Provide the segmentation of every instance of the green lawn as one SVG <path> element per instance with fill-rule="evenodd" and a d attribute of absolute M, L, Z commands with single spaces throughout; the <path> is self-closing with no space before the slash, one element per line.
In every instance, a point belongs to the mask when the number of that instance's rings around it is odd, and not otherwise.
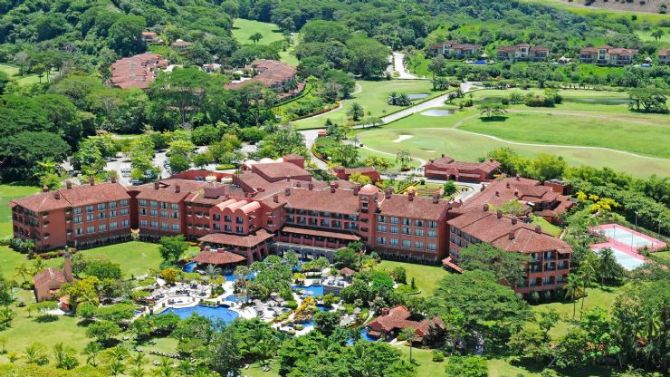
<path fill-rule="evenodd" d="M 384 260 L 376 268 L 376 269 L 390 272 L 393 269 L 397 267 L 401 267 L 405 268 L 407 277 L 407 283 L 410 283 L 412 278 L 414 278 L 416 286 L 424 297 L 431 296 L 438 284 L 440 280 L 449 274 L 444 268 L 437 266 L 432 266 L 408 263 Z"/>
<path fill-rule="evenodd" d="M 158 269 L 162 261 L 159 251 L 159 244 L 132 241 L 129 242 L 99 247 L 93 249 L 80 251 L 83 255 L 104 258 L 120 265 L 125 277 L 138 276 L 143 275 L 148 273 L 150 269 Z"/>
<path fill-rule="evenodd" d="M 576 14 L 584 16 L 604 16 L 612 20 L 619 19 L 623 17 L 630 18 L 634 14 L 637 18 L 637 23 L 647 22 L 652 24 L 656 24 L 663 20 L 667 20 L 667 15 L 655 13 L 637 11 L 621 10 L 615 10 L 596 7 L 590 7 L 584 6 L 584 1 L 580 0 L 576 1 L 560 0 L 524 0 L 522 1 L 533 3 L 538 3 L 550 6 L 569 11 Z"/>
<path fill-rule="evenodd" d="M 660 46 L 670 46 L 670 28 L 666 27 L 661 29 L 665 34 L 659 40 L 655 39 L 651 34 L 656 29 L 646 30 L 637 30 L 635 33 L 642 41 L 656 43 Z"/>
<path fill-rule="evenodd" d="M 234 24 L 232 32 L 234 37 L 242 44 L 254 43 L 249 39 L 252 34 L 259 33 L 264 37 L 257 43 L 266 45 L 284 39 L 284 36 L 277 25 L 270 23 L 261 22 L 257 21 L 238 18 L 234 20 Z"/>
<path fill-rule="evenodd" d="M 626 101 L 627 93 L 612 91 L 562 90 L 563 103 L 553 108 L 530 108 L 524 105 L 515 105 L 510 108 L 505 121 L 489 122 L 482 121 L 476 107 L 457 112 L 452 116 L 436 117 L 416 114 L 376 129 L 358 130 L 357 137 L 366 146 L 360 150 L 362 156 L 373 154 L 393 159 L 399 150 L 407 150 L 417 159 L 429 160 L 443 153 L 468 161 L 476 161 L 491 150 L 500 147 L 511 147 L 527 157 L 540 153 L 548 153 L 562 155 L 569 164 L 608 167 L 642 177 L 654 174 L 665 176 L 670 169 L 670 116 L 654 114 L 639 114 L 628 111 Z M 475 102 L 504 98 L 514 91 L 524 94 L 528 92 L 518 89 L 505 91 L 491 90 L 482 90 L 471 93 Z"/>
<path fill-rule="evenodd" d="M 342 101 L 342 108 L 335 110 L 309 118 L 297 121 L 293 123 L 298 129 L 315 128 L 323 127 L 327 119 L 340 124 L 346 123 L 348 117 L 347 113 L 352 103 L 356 102 L 362 106 L 367 116 L 381 117 L 386 115 L 403 109 L 403 107 L 389 105 L 387 102 L 388 96 L 393 92 L 408 94 L 426 94 L 430 97 L 437 96 L 443 92 L 432 92 L 432 83 L 428 80 L 382 80 L 378 81 L 357 81 L 357 86 L 358 92 L 352 95 L 353 98 Z"/>
<path fill-rule="evenodd" d="M 545 219 L 541 217 L 537 216 L 533 216 L 532 220 L 532 224 L 539 225 L 540 225 L 543 231 L 553 236 L 557 237 L 561 234 L 562 230 L 562 228 L 558 226 L 551 223 Z"/>
<path fill-rule="evenodd" d="M 13 65 L 5 64 L 0 63 L 0 71 L 7 73 L 10 77 L 16 80 L 19 85 L 27 85 L 34 84 L 40 82 L 40 79 L 38 75 L 34 74 L 22 76 L 18 76 L 19 72 L 19 68 Z M 42 81 L 45 82 L 46 80 L 46 76 L 43 76 Z M 57 73 L 54 70 L 52 74 Z"/>

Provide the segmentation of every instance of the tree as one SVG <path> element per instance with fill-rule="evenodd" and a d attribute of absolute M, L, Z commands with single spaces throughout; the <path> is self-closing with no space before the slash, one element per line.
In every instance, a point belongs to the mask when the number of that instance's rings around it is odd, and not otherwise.
<path fill-rule="evenodd" d="M 483 102 L 478 108 L 482 116 L 487 120 L 498 119 L 502 117 L 506 114 L 507 110 L 507 106 L 501 103 Z"/>
<path fill-rule="evenodd" d="M 663 30 L 659 28 L 660 29 L 654 29 L 656 30 L 652 31 L 650 35 L 656 40 L 658 41 L 663 37 L 664 33 L 664 31 Z"/>
<path fill-rule="evenodd" d="M 159 251 L 163 260 L 165 264 L 172 265 L 176 263 L 188 249 L 189 246 L 183 235 L 177 235 L 175 236 L 167 236 L 161 237 Z"/>
<path fill-rule="evenodd" d="M 624 275 L 623 269 L 616 259 L 613 251 L 609 248 L 599 250 L 598 255 L 597 270 L 596 272 L 600 280 L 601 288 L 607 282 L 611 282 L 620 281 Z"/>
<path fill-rule="evenodd" d="M 97 321 L 87 327 L 86 332 L 87 336 L 91 338 L 95 338 L 99 343 L 105 344 L 111 339 L 118 335 L 121 331 L 120 327 L 116 323 L 109 321 Z"/>
<path fill-rule="evenodd" d="M 347 115 L 355 122 L 360 120 L 364 115 L 364 110 L 362 106 L 357 102 L 353 102 L 347 112 Z"/>
<path fill-rule="evenodd" d="M 168 285 L 174 285 L 181 275 L 181 271 L 179 269 L 173 268 L 166 268 L 162 270 L 161 271 L 159 277 L 164 280 Z"/>
<path fill-rule="evenodd" d="M 581 282 L 580 277 L 576 274 L 570 274 L 566 283 L 565 288 L 565 298 L 573 300 L 573 319 L 575 318 L 576 312 L 576 305 L 578 297 L 581 291 Z"/>
<path fill-rule="evenodd" d="M 367 79 L 382 75 L 388 64 L 388 48 L 377 41 L 373 39 L 362 36 L 358 36 L 347 40 L 346 45 L 350 53 L 350 58 L 348 66 L 349 70 L 355 74 Z"/>
<path fill-rule="evenodd" d="M 531 167 L 531 177 L 541 181 L 544 181 L 562 177 L 563 174 L 567 167 L 567 163 L 562 156 L 557 156 L 540 153 L 532 160 Z"/>
<path fill-rule="evenodd" d="M 249 41 L 250 40 L 254 42 L 254 44 L 258 43 L 262 38 L 263 40 L 263 36 L 261 33 L 257 32 L 253 34 L 249 37 Z"/>
<path fill-rule="evenodd" d="M 314 315 L 315 327 L 318 330 L 326 336 L 330 336 L 335 330 L 339 324 L 340 320 L 340 315 L 332 310 L 331 312 L 325 311 L 319 311 Z"/>
<path fill-rule="evenodd" d="M 54 358 L 56 362 L 56 367 L 60 369 L 64 369 L 69 370 L 73 369 L 77 367 L 79 363 L 75 355 L 75 348 L 68 346 L 66 346 L 61 342 L 55 345 L 53 349 L 54 354 Z"/>
<path fill-rule="evenodd" d="M 234 327 L 227 327 L 214 338 L 210 347 L 211 351 L 211 355 L 208 361 L 212 369 L 223 376 L 236 376 L 242 364 L 242 358 L 240 353 L 239 344 L 240 339 L 238 334 Z"/>
<path fill-rule="evenodd" d="M 402 330 L 401 331 L 399 335 L 399 339 L 404 339 L 409 347 L 409 360 L 411 364 L 413 361 L 412 356 L 412 352 L 413 344 L 417 337 L 416 331 L 413 327 L 409 327 Z"/>
<path fill-rule="evenodd" d="M 478 270 L 491 272 L 498 280 L 515 289 L 525 276 L 525 267 L 528 262 L 528 256 L 518 253 L 512 253 L 501 250 L 485 243 L 477 243 L 469 246 L 461 250 L 460 263 L 461 267 L 465 270 L 471 271 Z"/>
<path fill-rule="evenodd" d="M 450 181 L 445 182 L 443 186 L 444 197 L 445 196 L 449 196 L 454 195 L 457 191 L 457 187 L 455 183 L 453 181 L 449 180 Z"/>
<path fill-rule="evenodd" d="M 46 351 L 46 347 L 41 343 L 33 342 L 25 349 L 25 355 L 26 363 L 30 364 L 41 365 L 39 366 L 47 365 L 49 362 L 48 356 Z"/>
<path fill-rule="evenodd" d="M 409 164 L 411 163 L 412 159 L 409 151 L 405 150 L 401 150 L 396 154 L 396 158 L 395 160 L 396 164 L 399 164 L 400 166 L 401 171 L 404 171 L 409 170 Z"/>
<path fill-rule="evenodd" d="M 488 374 L 488 368 L 486 360 L 479 356 L 453 356 L 449 358 L 446 368 L 446 376 L 451 377 L 486 377 Z"/>
<path fill-rule="evenodd" d="M 446 63 L 445 59 L 443 55 L 438 55 L 432 59 L 428 67 L 431 72 L 433 76 L 433 83 L 434 89 L 438 89 L 435 86 L 435 80 L 437 76 L 443 76 L 445 67 L 446 67 Z"/>
<path fill-rule="evenodd" d="M 70 148 L 64 140 L 58 135 L 48 132 L 20 132 L 12 136 L 6 137 L 0 137 L 0 175 L 3 181 L 17 181 L 34 180 L 35 174 L 38 170 L 38 162 L 43 161 L 62 161 L 70 150 Z"/>
<path fill-rule="evenodd" d="M 141 36 L 142 31 L 146 29 L 146 21 L 144 17 L 133 15 L 125 15 L 117 18 L 117 19 L 111 26 L 109 30 L 109 35 L 108 39 L 110 48 L 114 49 L 120 56 L 127 56 L 140 52 L 143 48 L 143 42 Z"/>

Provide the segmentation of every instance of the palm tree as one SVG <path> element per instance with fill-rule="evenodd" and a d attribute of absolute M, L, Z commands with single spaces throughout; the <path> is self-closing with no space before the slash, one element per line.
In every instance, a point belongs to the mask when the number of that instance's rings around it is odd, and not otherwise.
<path fill-rule="evenodd" d="M 400 150 L 396 155 L 396 161 L 400 166 L 401 170 L 407 170 L 408 166 L 411 161 L 411 157 L 410 153 L 406 150 Z"/>
<path fill-rule="evenodd" d="M 261 33 L 257 32 L 253 34 L 248 38 L 254 42 L 254 44 L 258 43 L 263 37 L 263 36 Z"/>
<path fill-rule="evenodd" d="M 664 31 L 661 29 L 655 29 L 651 34 L 652 37 L 657 40 L 657 41 L 661 39 L 664 34 Z"/>
<path fill-rule="evenodd" d="M 94 367 L 98 366 L 97 365 L 97 358 L 102 349 L 102 348 L 98 342 L 89 342 L 84 349 L 83 353 L 86 357 L 86 363 Z"/>
<path fill-rule="evenodd" d="M 581 264 L 578 272 L 583 284 L 582 286 L 583 292 L 581 303 L 580 312 L 580 320 L 582 311 L 583 313 L 584 302 L 587 295 L 587 288 L 590 283 L 593 279 L 596 274 L 598 259 L 594 253 L 588 252 L 585 259 Z"/>
<path fill-rule="evenodd" d="M 218 267 L 214 265 L 210 264 L 208 264 L 206 268 L 206 273 L 210 280 L 212 280 L 213 279 L 215 275 L 217 275 L 221 274 L 222 270 Z"/>
<path fill-rule="evenodd" d="M 566 291 L 566 295 L 565 293 L 566 298 L 573 300 L 573 320 L 575 319 L 576 313 L 576 306 L 577 298 L 580 288 L 581 284 L 580 277 L 576 274 L 569 274 L 567 282 L 565 287 Z"/>
<path fill-rule="evenodd" d="M 413 327 L 410 327 L 403 329 L 400 334 L 402 338 L 404 338 L 409 346 L 409 356 L 410 364 L 412 361 L 412 353 L 413 343 L 416 338 L 416 331 Z"/>
<path fill-rule="evenodd" d="M 25 262 L 17 266 L 15 270 L 18 275 L 20 276 L 24 283 L 27 282 L 27 276 L 31 274 L 31 270 Z"/>
<path fill-rule="evenodd" d="M 174 375 L 174 371 L 172 363 L 170 359 L 166 358 L 162 358 L 158 367 L 155 371 L 155 374 L 160 377 L 170 377 Z"/>
<path fill-rule="evenodd" d="M 619 267 L 613 252 L 610 248 L 606 248 L 599 251 L 598 272 L 600 279 L 601 288 L 603 287 L 606 280 L 610 280 L 616 278 L 616 273 Z"/>

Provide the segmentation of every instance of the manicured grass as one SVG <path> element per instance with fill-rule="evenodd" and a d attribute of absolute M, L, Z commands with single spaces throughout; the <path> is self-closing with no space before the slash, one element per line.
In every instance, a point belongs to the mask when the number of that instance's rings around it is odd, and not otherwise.
<path fill-rule="evenodd" d="M 298 129 L 313 128 L 323 127 L 327 119 L 339 124 L 343 124 L 347 122 L 347 115 L 352 103 L 356 102 L 362 106 L 365 112 L 365 117 L 369 116 L 380 117 L 403 109 L 403 107 L 389 105 L 387 102 L 388 96 L 393 92 L 409 94 L 418 94 L 423 93 L 428 94 L 430 98 L 442 93 L 440 92 L 432 92 L 432 83 L 428 80 L 382 80 L 378 81 L 357 81 L 357 88 L 360 88 L 360 92 L 352 95 L 353 98 L 342 101 L 342 108 L 335 110 L 313 117 L 297 121 L 293 123 Z"/>
<path fill-rule="evenodd" d="M 415 158 L 427 160 L 444 153 L 460 159 L 475 161 L 485 156 L 488 151 L 500 147 L 511 147 L 527 157 L 540 153 L 548 153 L 562 155 L 569 164 L 608 167 L 642 177 L 654 174 L 665 176 L 670 169 L 670 124 L 668 115 L 631 113 L 627 107 L 627 93 L 615 91 L 560 90 L 564 102 L 553 108 L 530 108 L 524 105 L 515 105 L 510 108 L 506 121 L 492 122 L 482 121 L 476 107 L 462 110 L 451 116 L 435 117 L 416 114 L 376 129 L 359 130 L 357 136 L 366 147 L 360 150 L 362 156 L 374 154 L 393 159 L 399 150 L 408 150 Z M 508 97 L 512 92 L 527 93 L 542 93 L 538 89 L 527 91 L 515 89 L 502 91 L 496 90 L 483 90 L 472 92 L 474 103 Z M 413 137 L 394 143 L 400 135 L 410 135 Z M 612 151 L 598 148 L 611 148 L 617 151 Z M 642 156 L 635 156 L 625 152 L 635 153 Z"/>
<path fill-rule="evenodd" d="M 258 32 L 264 37 L 257 43 L 262 44 L 268 44 L 285 39 L 278 26 L 274 24 L 238 18 L 234 20 L 234 24 L 232 32 L 234 37 L 242 44 L 255 43 L 248 38 L 252 35 Z"/>
<path fill-rule="evenodd" d="M 14 303 L 11 308 L 16 313 L 10 328 L 0 333 L 0 337 L 7 339 L 7 351 L 22 354 L 25 350 L 25 348 L 34 342 L 38 342 L 47 346 L 49 357 L 52 358 L 52 347 L 56 344 L 61 342 L 73 347 L 78 351 L 78 355 L 88 342 L 88 339 L 85 334 L 85 327 L 78 325 L 78 319 L 67 316 L 59 316 L 57 320 L 50 322 L 39 322 L 34 312 L 30 318 L 28 315 L 27 306 L 19 307 Z M 34 303 L 34 297 L 32 291 L 20 291 L 17 298 L 29 305 Z M 6 354 L 0 357 L 3 363 L 7 361 Z"/>
<path fill-rule="evenodd" d="M 31 186 L 7 185 L 0 185 L 0 238 L 7 238 L 12 236 L 12 227 L 11 210 L 9 206 L 9 202 L 14 199 L 16 199 L 33 194 L 39 191 L 39 188 Z"/>
<path fill-rule="evenodd" d="M 140 276 L 149 273 L 149 269 L 158 269 L 162 261 L 159 251 L 159 244 L 132 241 L 129 242 L 99 247 L 93 249 L 80 251 L 86 256 L 104 258 L 120 265 L 125 277 L 129 278 L 132 276 Z"/>
<path fill-rule="evenodd" d="M 5 64 L 0 63 L 0 71 L 7 73 L 10 77 L 17 81 L 18 85 L 27 85 L 34 84 L 40 82 L 40 79 L 38 75 L 34 74 L 23 76 L 18 76 L 19 72 L 19 68 L 15 66 L 11 65 Z M 42 82 L 46 82 L 46 75 L 42 77 Z M 52 74 L 57 73 L 54 70 Z"/>
<path fill-rule="evenodd" d="M 651 34 L 656 29 L 646 30 L 637 30 L 635 33 L 642 41 L 656 43 L 662 46 L 670 46 L 670 28 L 659 28 L 665 33 L 659 40 L 655 39 Z"/>
<path fill-rule="evenodd" d="M 654 24 L 656 24 L 663 20 L 667 20 L 668 15 L 662 14 L 629 10 L 616 10 L 590 6 L 590 7 L 585 6 L 583 1 L 549 0 L 522 0 L 524 1 L 534 3 L 538 3 L 550 6 L 569 11 L 582 16 L 604 16 L 613 20 L 625 17 L 630 20 L 632 15 L 636 15 L 638 23 L 647 22 Z"/>
<path fill-rule="evenodd" d="M 389 272 L 398 267 L 403 267 L 406 271 L 407 283 L 410 284 L 413 277 L 417 288 L 419 290 L 422 296 L 427 297 L 432 295 L 436 288 L 440 280 L 449 274 L 446 270 L 439 266 L 432 266 L 409 263 L 384 260 L 375 269 Z"/>

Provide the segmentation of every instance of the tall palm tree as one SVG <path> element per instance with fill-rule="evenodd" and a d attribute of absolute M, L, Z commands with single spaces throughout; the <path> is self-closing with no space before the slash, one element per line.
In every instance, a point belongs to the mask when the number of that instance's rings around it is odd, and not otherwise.
<path fill-rule="evenodd" d="M 573 300 L 573 320 L 575 319 L 576 313 L 576 308 L 577 298 L 581 285 L 580 277 L 576 274 L 569 274 L 567 282 L 565 288 L 566 292 L 565 297 Z"/>
<path fill-rule="evenodd" d="M 617 262 L 613 252 L 609 247 L 604 249 L 600 250 L 599 254 L 598 273 L 600 276 L 600 280 L 601 288 L 603 287 L 606 280 L 613 279 L 615 278 L 617 267 L 618 262 Z"/>
<path fill-rule="evenodd" d="M 593 279 L 596 274 L 597 267 L 598 263 L 598 259 L 594 253 L 587 253 L 585 259 L 581 264 L 578 272 L 581 278 L 582 282 L 583 293 L 581 301 L 580 312 L 580 320 L 581 318 L 581 313 L 583 312 L 584 302 L 587 295 L 587 288 Z"/>

